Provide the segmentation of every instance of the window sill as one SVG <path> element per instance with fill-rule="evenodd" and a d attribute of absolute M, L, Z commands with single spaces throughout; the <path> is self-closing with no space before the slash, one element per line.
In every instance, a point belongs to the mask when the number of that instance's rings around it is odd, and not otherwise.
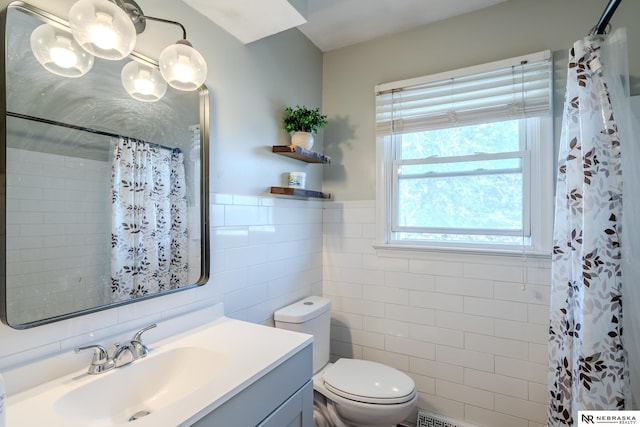
<path fill-rule="evenodd" d="M 378 255 L 386 257 L 397 257 L 430 258 L 439 255 L 469 257 L 498 257 L 502 259 L 512 259 L 515 261 L 526 259 L 545 261 L 551 261 L 551 253 L 540 251 L 523 251 L 518 249 L 483 248 L 461 247 L 452 247 L 428 245 L 417 245 L 390 243 L 376 243 L 372 245 Z"/>

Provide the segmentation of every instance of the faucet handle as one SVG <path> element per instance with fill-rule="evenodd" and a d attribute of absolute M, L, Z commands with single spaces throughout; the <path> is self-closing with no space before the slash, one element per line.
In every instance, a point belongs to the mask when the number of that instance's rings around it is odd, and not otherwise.
<path fill-rule="evenodd" d="M 135 333 L 132 339 L 132 341 L 137 341 L 142 342 L 141 339 L 142 334 L 147 331 L 156 327 L 157 327 L 157 324 L 155 323 L 152 324 L 140 330 Z"/>
<path fill-rule="evenodd" d="M 108 353 L 104 346 L 100 345 L 90 345 L 76 348 L 74 353 L 79 353 L 80 351 L 89 350 L 94 350 L 94 352 L 92 360 L 92 364 L 103 363 L 108 360 Z"/>
<path fill-rule="evenodd" d="M 98 374 L 105 371 L 112 369 L 115 367 L 114 361 L 110 359 L 107 350 L 101 345 L 88 345 L 90 346 L 79 347 L 75 349 L 75 353 L 86 350 L 94 350 L 91 363 L 88 369 L 88 374 Z"/>
<path fill-rule="evenodd" d="M 146 357 L 150 351 L 148 347 L 143 343 L 141 337 L 143 333 L 154 328 L 158 325 L 154 323 L 136 332 L 130 342 L 132 348 L 132 352 L 134 359 L 137 359 Z"/>
<path fill-rule="evenodd" d="M 150 351 L 148 347 L 140 341 L 138 340 L 132 339 L 130 342 L 132 352 L 134 359 L 144 358 L 148 355 Z"/>

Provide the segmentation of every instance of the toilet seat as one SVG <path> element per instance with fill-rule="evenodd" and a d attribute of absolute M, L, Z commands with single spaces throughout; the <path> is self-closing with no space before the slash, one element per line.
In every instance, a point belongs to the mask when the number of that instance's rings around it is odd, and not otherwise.
<path fill-rule="evenodd" d="M 325 369 L 322 375 L 324 385 L 329 391 L 343 398 L 363 403 L 389 405 L 406 403 L 414 398 L 416 393 L 413 380 L 405 374 L 391 367 L 374 362 L 354 359 L 339 359 L 332 365 Z"/>

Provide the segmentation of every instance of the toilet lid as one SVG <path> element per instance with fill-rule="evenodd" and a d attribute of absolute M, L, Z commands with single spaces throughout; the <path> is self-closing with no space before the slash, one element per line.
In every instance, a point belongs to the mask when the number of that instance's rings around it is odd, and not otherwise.
<path fill-rule="evenodd" d="M 395 369 L 385 365 L 370 361 L 351 359 L 340 359 L 324 371 L 323 378 L 325 386 L 332 392 L 347 399 L 368 403 L 387 404 L 394 404 L 407 402 L 415 396 L 415 385 L 412 379 L 405 374 Z"/>

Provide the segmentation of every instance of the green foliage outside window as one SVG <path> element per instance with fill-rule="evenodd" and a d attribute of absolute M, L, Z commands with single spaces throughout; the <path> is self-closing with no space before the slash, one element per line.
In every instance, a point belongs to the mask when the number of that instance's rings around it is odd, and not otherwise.
<path fill-rule="evenodd" d="M 457 230 L 457 234 L 418 232 L 401 233 L 404 239 L 437 241 L 441 240 L 490 241 L 512 243 L 519 241 L 517 236 L 491 236 L 483 234 L 481 230 L 521 230 L 523 226 L 523 180 L 521 158 L 476 161 L 432 163 L 404 166 L 399 173 L 397 222 L 398 226 L 431 229 L 448 229 Z M 520 121 L 514 120 L 404 134 L 399 137 L 398 158 L 402 160 L 469 156 L 480 153 L 520 152 Z M 475 232 L 459 235 L 462 229 L 476 230 Z M 503 169 L 520 169 L 519 172 L 506 173 Z M 483 173 L 473 174 L 481 169 Z"/>

